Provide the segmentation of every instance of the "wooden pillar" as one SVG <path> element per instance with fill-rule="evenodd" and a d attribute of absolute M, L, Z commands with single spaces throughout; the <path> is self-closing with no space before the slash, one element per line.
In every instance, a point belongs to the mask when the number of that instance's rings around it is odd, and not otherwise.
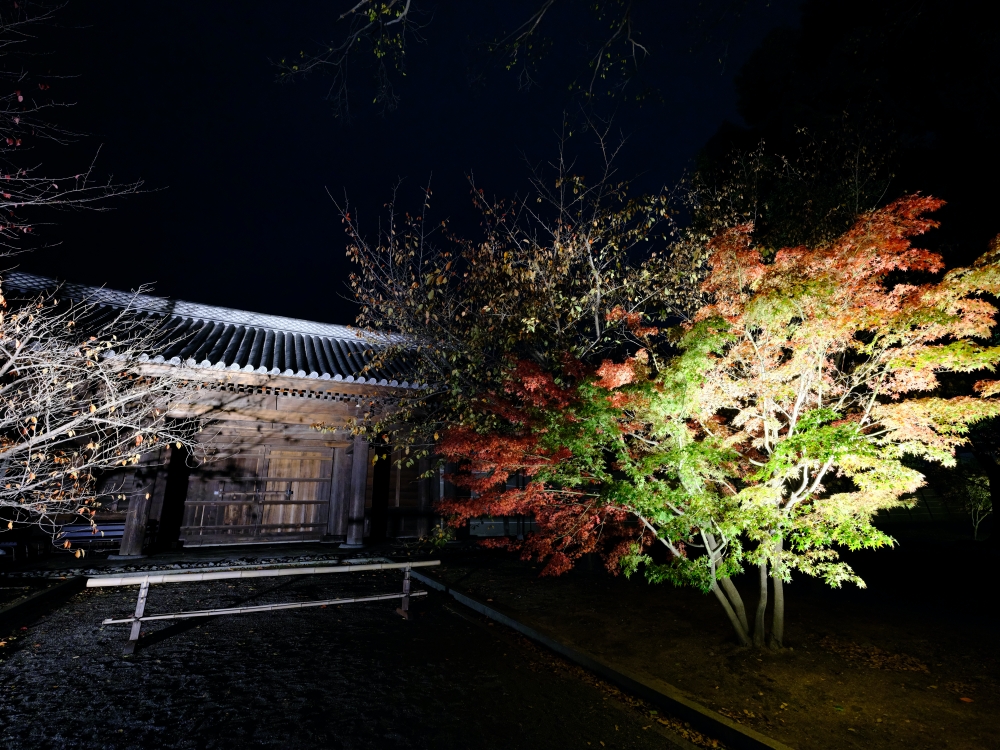
<path fill-rule="evenodd" d="M 372 470 L 372 478 L 371 501 L 369 513 L 370 529 L 369 527 L 369 542 L 384 541 L 388 536 L 390 491 L 393 473 L 393 467 L 390 453 L 386 451 L 380 455 Z"/>
<path fill-rule="evenodd" d="M 143 546 L 151 502 L 151 493 L 143 490 L 132 495 L 127 513 L 123 536 L 118 555 L 120 557 L 142 557 Z"/>
<path fill-rule="evenodd" d="M 179 537 L 183 520 L 191 469 L 188 464 L 189 452 L 186 447 L 180 448 L 170 446 L 164 484 L 163 499 L 158 518 L 158 547 L 163 550 L 179 549 L 180 544 Z"/>
<path fill-rule="evenodd" d="M 418 537 L 425 537 L 429 534 L 431 525 L 432 493 L 431 483 L 434 479 L 422 477 L 430 468 L 430 461 L 425 458 L 418 461 L 418 472 L 421 477 L 418 481 L 417 487 L 418 512 L 416 533 Z"/>
<path fill-rule="evenodd" d="M 354 438 L 353 455 L 351 466 L 350 498 L 347 521 L 347 538 L 346 547 L 361 547 L 364 543 L 364 521 L 366 494 L 369 447 L 367 441 L 362 437 L 358 436 Z"/>
<path fill-rule="evenodd" d="M 334 542 L 344 542 L 347 538 L 348 514 L 351 497 L 352 477 L 352 455 L 347 447 L 334 449 L 334 460 L 328 518 L 327 533 L 323 541 Z"/>

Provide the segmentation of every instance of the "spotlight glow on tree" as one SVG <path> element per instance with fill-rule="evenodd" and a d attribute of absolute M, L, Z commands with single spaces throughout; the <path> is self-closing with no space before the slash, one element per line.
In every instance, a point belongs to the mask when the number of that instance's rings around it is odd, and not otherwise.
<path fill-rule="evenodd" d="M 510 369 L 505 391 L 479 394 L 482 409 L 502 418 L 502 427 L 485 434 L 459 425 L 446 434 L 439 447 L 448 460 L 466 463 L 455 481 L 473 491 L 473 496 L 444 505 L 458 520 L 486 513 L 534 512 L 543 531 L 524 544 L 523 552 L 550 560 L 546 572 L 561 573 L 578 556 L 613 538 L 609 564 L 622 564 L 627 572 L 643 569 L 648 579 L 696 585 L 715 594 L 742 642 L 763 645 L 769 581 L 775 598 L 772 642 L 781 645 L 784 619 L 783 585 L 795 570 L 821 578 L 833 586 L 864 582 L 837 556 L 837 548 L 877 548 L 893 541 L 871 523 L 876 513 L 899 504 L 925 481 L 907 460 L 908 456 L 950 466 L 972 423 L 1000 414 L 1000 381 L 982 380 L 964 395 L 945 395 L 939 386 L 942 375 L 995 369 L 1000 349 L 979 342 L 989 339 L 997 310 L 983 295 L 1000 295 L 1000 247 L 998 243 L 971 267 L 953 269 L 936 281 L 912 281 L 944 270 L 940 255 L 911 245 L 910 239 L 937 225 L 925 215 L 943 204 L 934 198 L 912 196 L 862 216 L 852 229 L 826 245 L 780 249 L 769 263 L 751 243 L 751 226 L 734 227 L 709 243 L 711 271 L 702 288 L 713 300 L 675 331 L 670 346 L 644 348 L 621 364 L 608 360 L 593 371 L 568 358 L 560 371 L 545 372 L 521 362 Z M 754 623 L 750 623 L 741 597 L 729 577 L 749 565 L 758 567 L 761 591 Z M 655 564 L 648 551 L 655 541 L 669 548 L 670 561 Z M 519 472 L 527 478 L 525 487 L 507 487 L 509 477 Z M 624 524 L 631 515 L 641 521 L 637 531 Z"/>

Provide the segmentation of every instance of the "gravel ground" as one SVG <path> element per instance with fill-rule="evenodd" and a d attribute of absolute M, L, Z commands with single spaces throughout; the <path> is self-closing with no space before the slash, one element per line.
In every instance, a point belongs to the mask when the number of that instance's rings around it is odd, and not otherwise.
<path fill-rule="evenodd" d="M 395 614 L 396 601 L 150 624 L 134 657 L 122 656 L 127 625 L 101 626 L 103 618 L 127 616 L 134 607 L 137 588 L 87 589 L 25 631 L 20 631 L 0 649 L 0 746 L 7 748 L 450 748 L 671 748 L 688 746 L 663 732 L 650 715 L 627 705 L 505 629 L 479 620 L 436 592 L 413 603 L 415 616 L 408 623 Z M 350 591 L 387 593 L 399 589 L 399 573 L 379 572 L 346 576 L 230 581 L 152 587 L 146 614 L 234 605 L 333 597 Z"/>

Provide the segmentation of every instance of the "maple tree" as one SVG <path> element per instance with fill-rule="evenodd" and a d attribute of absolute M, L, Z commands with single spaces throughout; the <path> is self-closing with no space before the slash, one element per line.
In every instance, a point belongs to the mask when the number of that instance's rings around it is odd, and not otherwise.
<path fill-rule="evenodd" d="M 665 340 L 644 332 L 647 344 L 632 357 L 591 368 L 570 357 L 547 370 L 523 361 L 510 366 L 501 388 L 477 390 L 479 409 L 495 421 L 453 425 L 439 443 L 441 454 L 464 467 L 451 477 L 472 496 L 446 501 L 442 508 L 458 521 L 483 513 L 534 512 L 542 532 L 522 544 L 522 553 L 548 559 L 547 573 L 561 573 L 577 555 L 603 547 L 611 566 L 622 565 L 628 573 L 642 569 L 649 580 L 695 585 L 716 595 L 742 643 L 765 644 L 768 595 L 774 596 L 771 642 L 780 646 L 784 627 L 783 585 L 794 571 L 819 577 L 833 586 L 864 583 L 836 551 L 892 545 L 892 539 L 872 523 L 877 512 L 901 503 L 925 481 L 910 459 L 953 465 L 955 448 L 965 442 L 971 425 L 1000 413 L 1000 381 L 980 380 L 973 392 L 947 396 L 939 385 L 948 374 L 992 371 L 1000 359 L 1000 347 L 987 345 L 997 309 L 984 295 L 1000 294 L 1000 245 L 968 267 L 952 269 L 937 280 L 925 279 L 944 270 L 941 257 L 909 242 L 937 224 L 925 216 L 942 202 L 913 195 L 861 216 L 853 228 L 826 244 L 781 249 L 768 261 L 752 243 L 749 224 L 726 231 L 710 242 L 709 272 L 701 288 L 712 298 Z M 758 569 L 759 599 L 753 622 L 731 577 L 749 565 Z M 613 308 L 606 316 L 640 329 L 640 315 Z M 668 548 L 670 560 L 660 563 L 649 553 L 652 543 Z"/>

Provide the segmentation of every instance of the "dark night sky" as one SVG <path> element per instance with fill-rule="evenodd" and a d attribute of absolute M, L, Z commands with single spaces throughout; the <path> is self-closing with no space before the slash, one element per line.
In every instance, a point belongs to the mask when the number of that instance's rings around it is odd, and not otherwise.
<path fill-rule="evenodd" d="M 403 195 L 417 204 L 419 187 L 433 171 L 436 218 L 452 217 L 459 227 L 476 227 L 465 178 L 471 171 L 486 192 L 507 196 L 524 189 L 528 172 L 524 159 L 545 160 L 554 156 L 563 108 L 576 107 L 566 96 L 563 50 L 573 50 L 573 28 L 550 28 L 559 44 L 540 85 L 525 93 L 509 75 L 495 69 L 478 90 L 467 84 L 469 67 L 482 61 L 466 40 L 470 29 L 489 30 L 508 3 L 480 4 L 440 0 L 425 34 L 426 44 L 412 46 L 398 110 L 385 116 L 361 105 L 349 125 L 336 121 L 323 97 L 329 82 L 323 75 L 292 85 L 278 85 L 270 61 L 332 38 L 337 1 L 277 3 L 248 0 L 218 0 L 201 4 L 72 1 L 59 17 L 62 26 L 39 38 L 55 53 L 37 65 L 78 77 L 64 83 L 66 98 L 79 103 L 62 120 L 89 137 L 68 148 L 44 155 L 49 174 L 73 174 L 101 147 L 98 171 L 124 180 L 142 179 L 152 192 L 118 201 L 111 212 L 62 214 L 45 218 L 59 224 L 46 232 L 62 244 L 18 258 L 20 269 L 126 290 L 147 282 L 165 296 L 329 322 L 352 322 L 354 305 L 344 299 L 347 273 L 344 233 L 325 189 L 358 205 L 364 228 L 372 230 L 397 178 L 405 178 Z M 676 182 L 698 151 L 725 120 L 738 121 L 732 76 L 770 29 L 798 22 L 798 1 L 752 2 L 742 13 L 712 25 L 712 12 L 692 0 L 668 4 L 643 30 L 662 101 L 642 106 L 619 105 L 613 125 L 629 138 L 618 164 L 621 177 L 636 177 L 645 190 Z M 584 133 L 570 140 L 570 150 L 586 154 L 593 139 Z M 356 83 L 359 99 L 369 91 L 363 75 Z"/>

